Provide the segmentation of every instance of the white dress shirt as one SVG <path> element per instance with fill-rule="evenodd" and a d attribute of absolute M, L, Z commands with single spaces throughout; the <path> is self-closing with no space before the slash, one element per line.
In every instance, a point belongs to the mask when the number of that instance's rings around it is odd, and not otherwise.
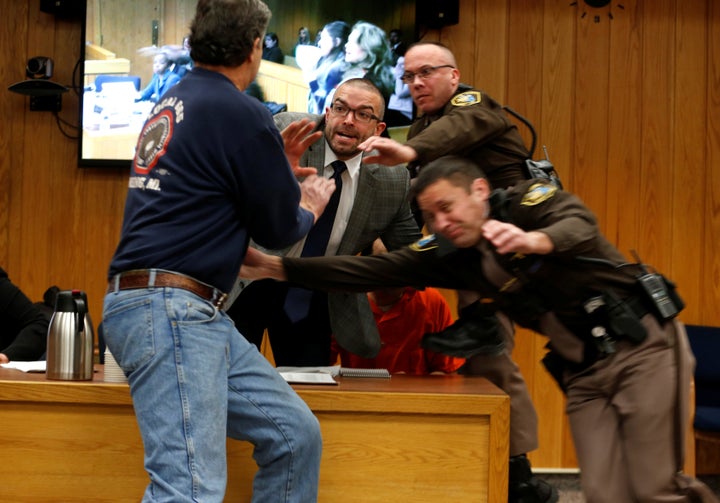
<path fill-rule="evenodd" d="M 351 214 L 358 185 L 359 172 L 361 168 L 362 152 L 354 157 L 345 161 L 347 168 L 341 175 L 342 183 L 342 190 L 334 223 L 326 251 L 325 256 L 332 256 L 336 255 L 338 249 L 348 223 Z M 325 140 L 325 157 L 324 161 L 325 167 L 317 174 L 330 179 L 333 175 L 334 171 L 331 165 L 334 161 L 338 160 L 337 157 Z M 287 254 L 288 257 L 300 257 L 305 242 L 304 238 L 293 245 Z"/>

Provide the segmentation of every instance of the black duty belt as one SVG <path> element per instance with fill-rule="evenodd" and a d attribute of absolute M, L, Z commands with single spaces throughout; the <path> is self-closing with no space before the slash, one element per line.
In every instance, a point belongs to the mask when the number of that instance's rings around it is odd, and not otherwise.
<path fill-rule="evenodd" d="M 125 290 L 158 287 L 163 287 L 178 288 L 191 292 L 200 297 L 211 302 L 217 309 L 222 309 L 228 295 L 215 288 L 185 275 L 168 271 L 144 269 L 142 270 L 136 270 L 120 273 L 111 279 L 108 285 L 107 293 L 111 293 L 120 290 Z M 153 273 L 154 271 L 154 281 L 152 281 Z"/>

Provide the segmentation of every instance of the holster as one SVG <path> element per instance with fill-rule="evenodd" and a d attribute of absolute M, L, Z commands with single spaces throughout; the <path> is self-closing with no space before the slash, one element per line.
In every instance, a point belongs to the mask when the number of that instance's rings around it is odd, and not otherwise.
<path fill-rule="evenodd" d="M 565 384 L 564 377 L 568 362 L 556 353 L 551 350 L 542 358 L 542 363 L 547 371 L 557 384 L 563 393 L 563 394 L 567 394 L 567 388 Z"/>
<path fill-rule="evenodd" d="M 640 319 L 648 313 L 643 303 L 634 297 L 624 299 L 620 299 L 617 295 L 610 291 L 604 291 L 602 296 L 606 304 L 607 327 L 612 335 L 618 339 L 625 339 L 634 344 L 638 344 L 644 341 L 647 336 L 647 332 Z"/>
<path fill-rule="evenodd" d="M 541 361 L 548 372 L 558 384 L 561 390 L 566 393 L 565 377 L 568 372 L 573 373 L 581 372 L 614 352 L 616 342 L 626 340 L 634 344 L 642 343 L 648 334 L 640 319 L 649 312 L 641 300 L 635 297 L 620 299 L 613 291 L 604 291 L 601 295 L 588 300 L 594 302 L 594 309 L 582 320 L 560 320 L 563 325 L 567 327 L 574 336 L 583 342 L 582 356 L 571 361 L 566 347 L 569 343 L 564 341 L 560 352 L 554 349 L 552 343 L 548 346 L 550 350 Z M 593 327 L 601 327 L 605 329 L 604 335 L 593 334 Z"/>

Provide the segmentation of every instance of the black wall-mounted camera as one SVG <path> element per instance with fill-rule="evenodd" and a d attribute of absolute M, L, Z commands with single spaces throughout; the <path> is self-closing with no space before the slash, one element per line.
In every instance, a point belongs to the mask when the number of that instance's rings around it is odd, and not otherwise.
<path fill-rule="evenodd" d="M 49 80 L 53 73 L 53 59 L 43 56 L 36 56 L 27 61 L 25 70 L 27 79 L 9 86 L 8 89 L 13 92 L 30 96 L 30 111 L 52 111 L 56 112 L 60 111 L 62 102 L 61 95 L 69 90 L 67 87 Z"/>
<path fill-rule="evenodd" d="M 31 79 L 49 79 L 53 73 L 53 61 L 51 58 L 43 56 L 36 56 L 28 60 L 26 66 L 26 76 Z"/>

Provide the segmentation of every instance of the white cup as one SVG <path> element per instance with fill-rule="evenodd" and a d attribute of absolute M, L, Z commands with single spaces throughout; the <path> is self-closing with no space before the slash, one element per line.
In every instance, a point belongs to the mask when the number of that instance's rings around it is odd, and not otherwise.
<path fill-rule="evenodd" d="M 106 348 L 104 355 L 104 382 L 127 382 L 127 378 L 108 348 Z"/>

